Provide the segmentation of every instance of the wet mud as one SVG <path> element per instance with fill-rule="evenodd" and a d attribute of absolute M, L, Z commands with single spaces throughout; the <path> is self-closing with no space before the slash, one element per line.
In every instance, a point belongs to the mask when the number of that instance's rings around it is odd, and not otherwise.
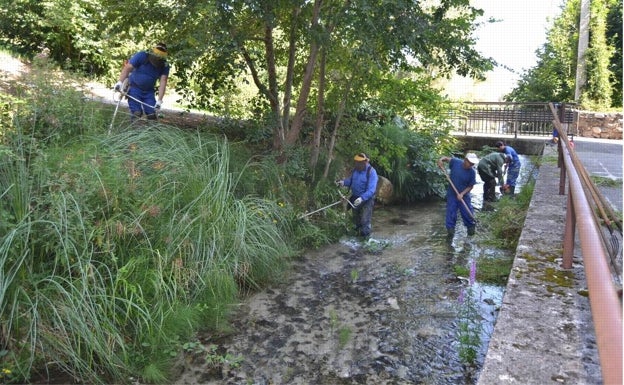
<path fill-rule="evenodd" d="M 250 296 L 240 306 L 234 317 L 232 333 L 215 340 L 213 336 L 205 336 L 209 353 L 188 354 L 181 365 L 178 384 L 475 384 L 502 298 L 503 288 L 476 285 L 479 313 L 477 317 L 482 329 L 481 344 L 475 365 L 465 366 L 458 355 L 459 345 L 457 334 L 460 292 L 467 287 L 467 277 L 456 276 L 454 265 L 467 266 L 468 262 L 486 254 L 490 257 L 510 252 L 481 248 L 460 223 L 452 243 L 447 240 L 444 224 L 444 201 L 409 207 L 375 207 L 372 239 L 367 242 L 345 237 L 340 242 L 306 254 L 296 261 L 289 275 L 284 277 L 282 283 Z"/>

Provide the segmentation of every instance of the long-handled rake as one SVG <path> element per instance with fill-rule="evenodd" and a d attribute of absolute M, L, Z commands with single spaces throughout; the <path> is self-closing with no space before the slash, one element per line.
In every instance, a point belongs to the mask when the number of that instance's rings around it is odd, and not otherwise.
<path fill-rule="evenodd" d="M 440 168 L 443 172 L 455 193 L 457 194 L 455 195 L 459 195 L 459 192 L 450 178 L 445 168 L 441 166 L 440 167 Z M 476 224 L 477 224 L 477 220 L 472 212 L 469 208 L 466 202 L 462 199 L 461 200 L 466 211 Z"/>

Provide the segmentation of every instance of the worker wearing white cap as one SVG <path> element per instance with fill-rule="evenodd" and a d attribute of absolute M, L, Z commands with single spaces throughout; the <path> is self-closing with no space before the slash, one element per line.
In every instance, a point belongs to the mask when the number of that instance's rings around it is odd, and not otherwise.
<path fill-rule="evenodd" d="M 475 231 L 476 222 L 474 218 L 474 211 L 471 204 L 471 196 L 470 192 L 476 183 L 476 171 L 473 167 L 480 161 L 475 153 L 469 153 L 465 155 L 464 159 L 454 158 L 443 156 L 438 161 L 438 166 L 446 172 L 446 170 L 443 166 L 443 162 L 448 162 L 450 171 L 450 183 L 447 190 L 446 199 L 446 214 L 445 223 L 447 231 L 447 235 L 451 238 L 454 236 L 457 219 L 457 211 L 459 210 L 463 222 L 467 229 L 468 235 L 474 235 Z"/>

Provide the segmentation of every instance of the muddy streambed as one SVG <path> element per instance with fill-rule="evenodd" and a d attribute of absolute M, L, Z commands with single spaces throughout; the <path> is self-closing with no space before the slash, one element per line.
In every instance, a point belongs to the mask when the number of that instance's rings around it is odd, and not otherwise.
<path fill-rule="evenodd" d="M 456 275 L 455 265 L 467 267 L 473 259 L 478 266 L 480 258 L 509 257 L 511 252 L 484 245 L 479 239 L 487 237 L 477 225 L 477 237 L 469 237 L 459 219 L 455 237 L 449 243 L 444 225 L 445 202 L 435 202 L 406 207 L 376 207 L 373 217 L 373 235 L 368 244 L 346 237 L 339 242 L 307 253 L 295 262 L 291 271 L 279 284 L 244 299 L 234 317 L 232 333 L 222 337 L 206 336 L 204 351 L 186 355 L 175 384 L 299 384 L 303 385 L 364 384 L 421 384 L 452 385 L 476 383 L 503 296 L 504 287 L 474 283 L 473 289 L 476 314 L 472 317 L 480 326 L 480 346 L 477 350 L 476 365 L 465 365 L 459 354 L 458 331 L 462 306 L 459 300 L 468 285 L 468 278 Z M 477 209 L 481 207 L 482 183 L 473 188 L 473 203 Z M 519 181 L 526 181 L 529 173 L 536 172 L 523 156 L 523 167 Z"/>
<path fill-rule="evenodd" d="M 465 227 L 459 226 L 454 241 L 448 243 L 444 224 L 444 202 L 409 207 L 377 207 L 374 214 L 372 247 L 350 238 L 307 254 L 298 260 L 281 284 L 258 293 L 245 300 L 234 318 L 234 333 L 217 341 L 211 340 L 212 350 L 225 358 L 223 364 L 215 366 L 206 363 L 205 354 L 189 355 L 177 384 L 474 384 L 502 297 L 503 287 L 476 286 L 480 321 L 483 327 L 482 344 L 476 369 L 463 366 L 458 354 L 457 329 L 460 291 L 467 286 L 467 280 L 454 274 L 454 265 L 467 265 L 470 259 L 509 253 L 500 250 L 481 248 L 474 238 L 467 237 Z"/>

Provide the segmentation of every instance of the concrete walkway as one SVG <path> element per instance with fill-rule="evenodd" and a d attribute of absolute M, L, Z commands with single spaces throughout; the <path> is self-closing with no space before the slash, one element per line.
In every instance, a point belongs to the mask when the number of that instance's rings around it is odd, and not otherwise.
<path fill-rule="evenodd" d="M 561 269 L 561 258 L 567 196 L 558 195 L 559 169 L 552 161 L 541 165 L 506 290 L 481 374 L 477 385 L 521 384 L 525 385 L 564 384 L 603 384 L 602 380 L 595 335 L 592 322 L 581 253 L 577 235 L 573 270 Z M 546 147 L 544 156 L 556 156 L 556 147 Z"/>

